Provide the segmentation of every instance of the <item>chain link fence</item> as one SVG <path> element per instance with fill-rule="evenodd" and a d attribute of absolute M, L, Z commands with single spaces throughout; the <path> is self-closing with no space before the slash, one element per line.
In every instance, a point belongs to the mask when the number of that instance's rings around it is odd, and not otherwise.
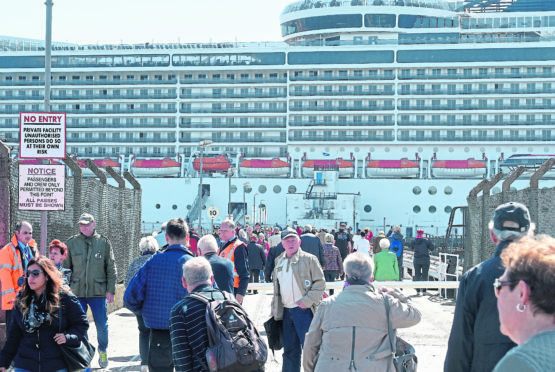
<path fill-rule="evenodd" d="M 85 212 L 93 215 L 95 219 L 97 232 L 107 237 L 111 242 L 113 247 L 117 269 L 117 279 L 119 284 L 124 281 L 129 265 L 139 254 L 138 244 L 141 237 L 141 199 L 142 193 L 140 185 L 129 173 L 124 176 L 132 184 L 132 188 L 126 188 L 124 180 L 118 176 L 119 180 L 115 179 L 118 186 L 111 185 L 107 180 L 105 173 L 97 168 L 93 171 L 100 172 L 100 177 L 82 177 L 79 167 L 73 160 L 66 158 L 65 199 L 65 211 L 48 211 L 47 236 L 47 244 L 55 238 L 65 242 L 72 236 L 79 233 L 78 220 L 80 215 Z M 0 225 L 1 241 L 5 245 L 15 231 L 15 226 L 18 221 L 25 220 L 31 223 L 33 227 L 35 241 L 40 242 L 41 226 L 41 211 L 18 210 L 18 163 L 9 157 L 9 152 L 0 151 L 0 186 L 8 185 L 9 192 L 0 193 L 0 202 L 9 208 L 1 208 L 9 211 L 9 213 L 1 212 Z M 3 215 L 9 215 L 7 219 Z"/>

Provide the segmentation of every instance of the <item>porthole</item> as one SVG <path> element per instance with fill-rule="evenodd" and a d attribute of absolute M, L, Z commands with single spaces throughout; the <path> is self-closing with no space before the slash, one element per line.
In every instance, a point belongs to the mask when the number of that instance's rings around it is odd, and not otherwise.
<path fill-rule="evenodd" d="M 418 152 L 421 153 L 423 152 L 423 147 L 418 147 Z"/>
<path fill-rule="evenodd" d="M 431 195 L 435 195 L 437 192 L 437 188 L 435 186 L 431 186 L 430 188 L 429 186 L 428 193 Z"/>
<path fill-rule="evenodd" d="M 355 147 L 354 151 L 356 152 L 354 153 L 359 153 L 360 152 L 360 148 L 359 147 Z"/>
<path fill-rule="evenodd" d="M 244 185 L 243 188 L 244 192 L 248 194 L 249 193 L 252 191 L 252 187 L 249 185 Z"/>
<path fill-rule="evenodd" d="M 454 151 L 454 148 L 453 147 L 449 147 L 448 151 L 451 153 L 455 152 Z"/>
<path fill-rule="evenodd" d="M 452 210 L 452 207 L 448 206 L 447 205 L 444 209 L 445 213 L 450 214 Z"/>
<path fill-rule="evenodd" d="M 237 187 L 236 185 L 232 185 L 230 189 L 231 193 L 236 193 L 237 191 Z"/>
<path fill-rule="evenodd" d="M 297 190 L 295 186 L 294 185 L 290 185 L 288 188 L 288 193 L 292 194 L 295 193 L 296 193 Z"/>
<path fill-rule="evenodd" d="M 203 210 L 206 210 L 207 208 L 206 204 L 205 206 L 204 204 L 202 207 Z"/>
<path fill-rule="evenodd" d="M 160 209 L 161 207 L 161 205 L 160 204 L 156 204 L 155 207 L 156 209 Z"/>
<path fill-rule="evenodd" d="M 301 151 L 300 147 L 296 147 L 295 150 L 295 152 L 299 153 Z"/>
<path fill-rule="evenodd" d="M 178 206 L 174 204 L 173 206 L 172 204 L 172 209 L 175 210 L 177 210 Z"/>
<path fill-rule="evenodd" d="M 438 147 L 434 147 L 433 150 L 435 153 L 439 152 L 439 148 Z"/>
<path fill-rule="evenodd" d="M 469 147 L 465 147 L 464 150 L 464 152 L 468 153 L 470 150 L 470 148 Z"/>
<path fill-rule="evenodd" d="M 408 149 L 407 147 L 403 147 L 402 150 L 403 153 L 405 153 L 409 150 Z"/>
<path fill-rule="evenodd" d="M 344 152 L 345 150 L 345 148 L 344 147 L 340 147 L 340 152 Z"/>
<path fill-rule="evenodd" d="M 313 152 L 315 151 L 315 148 L 314 147 L 310 147 L 310 152 L 314 153 Z"/>
<path fill-rule="evenodd" d="M 191 210 L 192 206 L 190 204 L 186 206 L 187 211 L 188 210 Z"/>
<path fill-rule="evenodd" d="M 260 185 L 258 189 L 258 192 L 262 194 L 266 193 L 267 189 L 268 188 L 264 185 Z"/>
<path fill-rule="evenodd" d="M 433 206 L 430 206 L 428 210 L 430 214 L 436 213 L 437 209 L 436 207 L 432 205 Z"/>
<path fill-rule="evenodd" d="M 389 153 L 390 152 L 390 148 L 388 147 L 386 147 L 385 150 L 385 152 Z"/>
<path fill-rule="evenodd" d="M 446 186 L 444 190 L 444 193 L 447 195 L 451 195 L 453 192 L 453 188 L 449 186 Z"/>
<path fill-rule="evenodd" d="M 278 185 L 277 185 L 273 187 L 273 192 L 277 194 L 279 194 L 281 191 L 282 190 L 280 186 Z"/>
<path fill-rule="evenodd" d="M 413 211 L 416 215 L 417 214 L 421 212 L 421 207 L 417 205 L 413 207 Z"/>
<path fill-rule="evenodd" d="M 368 204 L 364 206 L 364 210 L 366 213 L 370 213 L 372 210 L 372 209 L 371 205 L 368 205 Z"/>
<path fill-rule="evenodd" d="M 413 186 L 412 192 L 416 195 L 422 194 L 421 193 L 422 191 L 420 187 L 419 186 L 415 186 L 414 188 Z"/>

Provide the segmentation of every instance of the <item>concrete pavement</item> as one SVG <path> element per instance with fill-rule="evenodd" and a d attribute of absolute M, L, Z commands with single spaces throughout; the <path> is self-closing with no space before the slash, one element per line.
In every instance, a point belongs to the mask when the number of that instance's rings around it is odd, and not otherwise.
<path fill-rule="evenodd" d="M 429 291 L 432 295 L 417 297 L 413 289 L 404 289 L 404 292 L 410 296 L 413 302 L 422 313 L 423 317 L 419 324 L 411 328 L 399 330 L 399 334 L 415 347 L 419 362 L 418 370 L 423 371 L 442 371 L 454 310 L 454 301 L 440 298 L 435 291 Z M 110 344 L 108 349 L 109 367 L 103 370 L 98 368 L 98 358 L 96 355 L 92 366 L 96 371 L 140 371 L 140 359 L 138 353 L 138 332 L 136 320 L 133 314 L 124 308 L 109 314 L 109 328 Z M 244 306 L 259 330 L 263 334 L 263 324 L 268 318 L 270 313 L 271 293 L 259 291 L 259 295 L 246 295 Z M 270 353 L 269 359 L 266 365 L 266 372 L 280 372 L 282 359 L 281 351 L 277 351 L 274 359 Z M 92 322 L 89 335 L 94 345 L 96 345 L 96 330 Z"/>

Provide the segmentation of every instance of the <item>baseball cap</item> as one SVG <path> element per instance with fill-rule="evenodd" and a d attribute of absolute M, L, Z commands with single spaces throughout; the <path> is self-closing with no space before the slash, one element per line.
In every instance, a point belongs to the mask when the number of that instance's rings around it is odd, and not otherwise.
<path fill-rule="evenodd" d="M 305 226 L 304 224 L 304 231 L 310 231 L 312 230 L 312 226 L 310 224 L 306 224 Z"/>
<path fill-rule="evenodd" d="M 530 217 L 528 209 L 525 205 L 515 202 L 510 202 L 501 205 L 496 208 L 493 220 L 494 220 L 494 228 L 498 230 L 506 230 L 520 232 L 527 232 L 530 226 Z"/>
<path fill-rule="evenodd" d="M 80 217 L 78 223 L 83 225 L 87 225 L 91 223 L 95 223 L 94 218 L 91 214 L 85 213 L 83 213 Z"/>
<path fill-rule="evenodd" d="M 281 234 L 281 236 L 282 240 L 283 240 L 291 236 L 295 236 L 298 238 L 299 236 L 295 230 L 290 228 L 286 228 L 288 229 L 283 230 Z"/>

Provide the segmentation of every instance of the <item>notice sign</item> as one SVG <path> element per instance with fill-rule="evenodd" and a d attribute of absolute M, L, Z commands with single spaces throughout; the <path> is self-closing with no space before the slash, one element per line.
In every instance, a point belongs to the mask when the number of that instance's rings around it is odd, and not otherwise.
<path fill-rule="evenodd" d="M 64 210 L 65 167 L 64 165 L 29 165 L 19 164 L 19 210 L 40 210 L 44 211 L 53 210 Z"/>
<path fill-rule="evenodd" d="M 66 113 L 30 113 L 20 112 L 20 158 L 57 159 L 61 159 L 65 158 L 66 148 Z"/>

